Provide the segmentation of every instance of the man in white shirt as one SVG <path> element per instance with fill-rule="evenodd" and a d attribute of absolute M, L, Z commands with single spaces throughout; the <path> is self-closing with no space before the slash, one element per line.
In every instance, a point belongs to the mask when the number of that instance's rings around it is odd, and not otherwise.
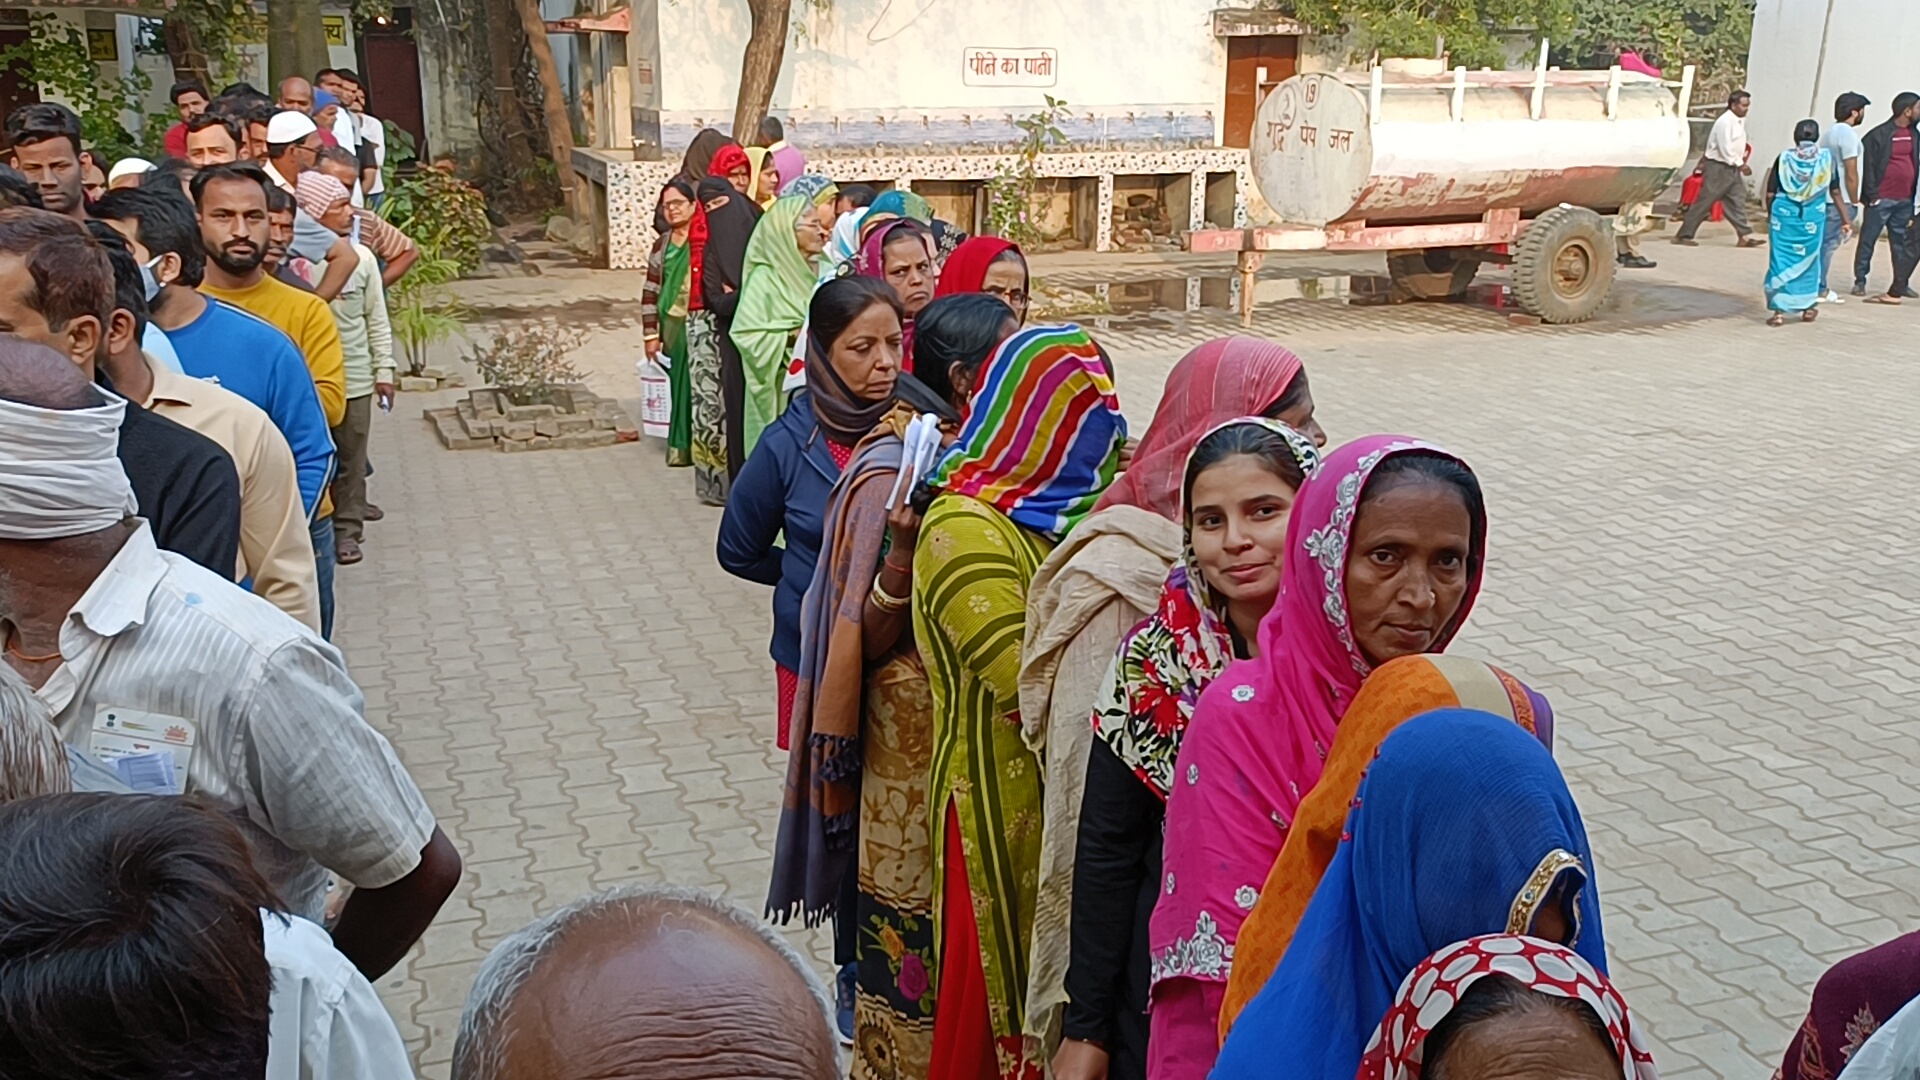
<path fill-rule="evenodd" d="M 0 808 L 0 1008 L 18 1021 L 0 1051 L 0 1074 L 94 1076 L 138 1080 L 163 1076 L 250 1077 L 268 1080 L 411 1080 L 415 1074 L 397 1029 L 368 980 L 341 955 L 318 924 L 279 912 L 272 888 L 249 857 L 246 839 L 230 817 L 205 804 L 132 791 L 98 768 L 73 774 L 53 776 Z M 111 1022 L 102 1022 L 103 1002 L 109 1001 Z"/>
<path fill-rule="evenodd" d="M 1865 111 L 1870 102 L 1864 95 L 1849 91 L 1838 96 L 1835 106 L 1835 123 L 1823 134 L 1821 145 L 1829 150 L 1840 173 L 1843 196 L 1852 208 L 1852 213 L 1843 219 L 1839 206 L 1829 203 L 1820 257 L 1819 290 L 1823 303 L 1836 304 L 1843 302 L 1840 294 L 1830 288 L 1829 271 L 1833 255 L 1844 239 L 1843 227 L 1848 221 L 1860 221 L 1861 197 L 1860 193 L 1862 142 L 1858 129 L 1864 121 Z"/>
<path fill-rule="evenodd" d="M 317 126 L 305 113 L 283 111 L 274 115 L 268 126 L 268 160 L 264 167 L 268 180 L 292 196 L 300 173 L 315 166 L 322 145 Z M 313 291 L 328 302 L 337 297 L 350 278 L 358 259 L 349 242 L 304 214 L 296 205 L 294 241 L 290 246 L 292 253 L 311 262 L 327 261 L 330 269 L 313 287 Z"/>
<path fill-rule="evenodd" d="M 384 198 L 385 193 L 383 172 L 386 159 L 386 135 L 383 122 L 366 111 L 367 93 L 357 74 L 350 69 L 340 69 L 337 73 L 343 82 L 347 107 L 358 123 L 360 139 L 359 163 L 361 187 L 365 194 L 365 206 L 377 211 Z"/>
<path fill-rule="evenodd" d="M 64 741 L 105 760 L 156 751 L 170 758 L 173 788 L 229 810 L 250 835 L 257 862 L 292 912 L 318 920 L 324 910 L 329 870 L 356 887 L 337 923 L 334 942 L 370 978 L 389 970 L 422 934 L 459 880 L 460 859 L 390 746 L 362 717 L 362 698 L 336 649 L 272 605 L 176 555 L 158 550 L 135 505 L 114 449 L 126 402 L 98 391 L 59 353 L 15 339 L 0 338 L 0 634 L 5 660 L 45 702 Z"/>
<path fill-rule="evenodd" d="M 1764 246 L 1764 242 L 1754 236 L 1747 214 L 1748 191 L 1744 177 L 1751 175 L 1745 120 L 1750 108 L 1751 95 L 1742 89 L 1730 95 L 1727 110 L 1715 122 L 1710 132 L 1703 162 L 1703 185 L 1673 242 L 1685 246 L 1698 246 L 1694 236 L 1716 203 L 1722 205 L 1726 219 L 1735 229 L 1738 237 L 1737 246 L 1747 248 Z"/>

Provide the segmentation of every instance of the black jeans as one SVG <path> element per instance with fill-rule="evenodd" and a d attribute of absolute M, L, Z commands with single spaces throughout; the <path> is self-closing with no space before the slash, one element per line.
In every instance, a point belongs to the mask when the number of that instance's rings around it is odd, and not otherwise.
<path fill-rule="evenodd" d="M 1864 206 L 1855 258 L 1854 281 L 1856 288 L 1864 289 L 1869 277 L 1875 247 L 1883 228 L 1886 233 L 1895 278 L 1888 295 L 1900 296 L 1905 292 L 1914 267 L 1907 250 L 1909 226 L 1914 214 L 1913 200 L 1878 199 Z"/>

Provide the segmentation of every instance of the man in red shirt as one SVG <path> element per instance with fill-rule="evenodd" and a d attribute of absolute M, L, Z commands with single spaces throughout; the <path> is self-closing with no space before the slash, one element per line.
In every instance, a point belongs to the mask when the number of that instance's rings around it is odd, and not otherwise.
<path fill-rule="evenodd" d="M 1884 229 L 1893 261 L 1893 278 L 1887 293 L 1869 298 L 1868 303 L 1896 304 L 1915 295 L 1908 284 L 1915 267 L 1910 248 L 1909 223 L 1914 213 L 1916 182 L 1920 177 L 1920 140 L 1916 140 L 1914 123 L 1920 116 L 1920 95 L 1906 91 L 1894 97 L 1891 117 L 1862 137 L 1860 197 L 1865 205 L 1856 255 L 1853 296 L 1864 295 L 1876 243 Z"/>
<path fill-rule="evenodd" d="M 181 120 L 169 128 L 165 134 L 164 141 L 165 150 L 170 157 L 184 160 L 187 156 L 186 140 L 188 123 L 207 109 L 210 99 L 205 87 L 198 80 L 184 80 L 174 84 L 169 94 Z"/>

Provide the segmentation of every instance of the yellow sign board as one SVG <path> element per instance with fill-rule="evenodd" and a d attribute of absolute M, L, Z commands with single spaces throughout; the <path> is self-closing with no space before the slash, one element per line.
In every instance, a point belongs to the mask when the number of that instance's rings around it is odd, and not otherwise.
<path fill-rule="evenodd" d="M 117 62 L 119 58 L 118 49 L 117 34 L 114 29 L 88 29 L 86 33 L 89 57 L 92 61 L 104 63 Z"/>
<path fill-rule="evenodd" d="M 323 16 L 322 19 L 326 43 L 330 46 L 346 47 L 347 43 L 346 30 L 346 21 L 344 16 Z"/>

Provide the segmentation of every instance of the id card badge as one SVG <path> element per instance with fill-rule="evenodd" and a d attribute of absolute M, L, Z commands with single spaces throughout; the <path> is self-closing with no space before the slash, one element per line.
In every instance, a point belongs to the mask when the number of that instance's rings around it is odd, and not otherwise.
<path fill-rule="evenodd" d="M 164 750 L 172 754 L 175 794 L 184 792 L 197 739 L 197 725 L 185 718 L 103 704 L 97 706 L 87 749 L 97 759 L 112 769 L 118 758 Z"/>

